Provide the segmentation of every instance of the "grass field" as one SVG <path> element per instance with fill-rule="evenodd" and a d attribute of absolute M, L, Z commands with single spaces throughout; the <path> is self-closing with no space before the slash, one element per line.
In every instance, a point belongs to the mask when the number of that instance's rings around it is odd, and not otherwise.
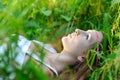
<path fill-rule="evenodd" d="M 10 38 L 10 35 L 16 33 L 14 34 L 19 34 L 23 35 L 30 40 L 34 39 L 45 42 L 46 43 L 52 43 L 56 48 L 59 52 L 62 48 L 60 39 L 62 36 L 72 32 L 77 28 L 85 30 L 92 29 L 98 30 L 103 32 L 104 36 L 104 39 L 101 45 L 101 50 L 102 51 L 98 52 L 94 49 L 88 52 L 86 61 L 90 71 L 87 77 L 85 78 L 88 80 L 120 80 L 120 0 L 0 0 L 0 44 L 5 41 L 5 38 L 8 37 Z M 12 62 L 15 58 L 10 58 L 7 56 L 12 55 L 12 50 L 9 49 L 6 53 L 6 55 L 2 56 L 0 54 L 0 78 L 4 80 L 49 80 L 53 80 L 53 77 L 52 79 L 47 76 L 42 72 L 41 71 L 38 66 L 35 66 L 35 64 L 29 61 L 28 65 L 24 66 L 22 70 L 17 69 Z M 96 55 L 98 56 L 99 63 L 99 67 L 95 69 L 93 69 Z M 74 80 L 75 75 L 71 77 L 72 72 L 69 76 L 72 79 L 70 80 Z M 64 80 L 62 79 L 58 77 L 54 79 L 59 80 Z M 9 43 L 8 44 L 13 42 L 14 40 L 13 41 L 9 41 Z M 68 77 L 68 76 L 64 76 L 64 77 Z M 53 43 L 56 42 L 55 44 Z"/>

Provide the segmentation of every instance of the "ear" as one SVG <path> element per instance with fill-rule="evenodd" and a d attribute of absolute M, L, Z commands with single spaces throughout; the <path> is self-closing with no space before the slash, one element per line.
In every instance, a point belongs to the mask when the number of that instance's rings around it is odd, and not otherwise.
<path fill-rule="evenodd" d="M 83 62 L 85 59 L 85 57 L 83 56 L 78 56 L 77 58 L 78 62 Z"/>

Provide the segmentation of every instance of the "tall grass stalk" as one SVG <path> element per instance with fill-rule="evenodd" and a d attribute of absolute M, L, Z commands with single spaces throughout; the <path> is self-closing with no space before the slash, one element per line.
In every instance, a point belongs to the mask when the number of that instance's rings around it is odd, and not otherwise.
<path fill-rule="evenodd" d="M 96 51 L 96 47 L 87 53 L 86 57 L 87 63 L 91 72 L 87 78 L 87 79 L 94 80 L 116 80 L 120 78 L 120 68 L 119 70 L 120 64 L 120 58 L 119 60 L 120 54 L 120 23 L 120 0 L 96 0 L 98 1 L 92 0 L 0 0 L 0 44 L 1 44 L 6 41 L 6 37 L 11 38 L 10 35 L 13 34 L 18 34 L 25 36 L 28 40 L 34 39 L 45 42 L 46 43 L 52 43 L 59 52 L 62 49 L 61 42 L 60 38 L 65 34 L 65 35 L 72 32 L 77 28 L 85 30 L 92 29 L 99 30 L 103 32 L 104 36 L 103 42 L 100 45 L 102 49 L 102 51 L 98 52 Z M 15 59 L 9 59 L 8 55 L 11 55 L 11 53 L 13 49 L 11 51 L 11 46 L 8 47 L 10 48 L 6 51 L 5 55 L 0 55 L 0 78 L 7 79 L 7 80 L 11 79 L 22 80 L 20 79 L 29 80 L 47 80 L 48 78 L 34 62 L 28 61 L 28 65 L 24 66 L 22 70 L 17 69 L 13 62 L 11 62 Z M 96 69 L 94 69 L 94 65 L 96 56 L 98 56 L 99 63 L 99 67 Z M 16 39 L 9 42 L 9 44 L 10 44 L 18 39 L 16 37 Z M 76 76 L 72 73 L 72 77 Z M 11 75 L 15 75 L 11 77 Z"/>

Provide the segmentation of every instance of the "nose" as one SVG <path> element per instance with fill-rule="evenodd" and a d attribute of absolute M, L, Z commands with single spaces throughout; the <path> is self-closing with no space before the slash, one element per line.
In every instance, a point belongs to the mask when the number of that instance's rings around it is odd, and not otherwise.
<path fill-rule="evenodd" d="M 80 35 L 80 31 L 77 29 L 76 28 L 75 33 L 78 35 Z"/>
<path fill-rule="evenodd" d="M 77 29 L 74 31 L 78 34 L 82 34 L 87 35 L 89 34 L 85 31 L 78 29 Z"/>

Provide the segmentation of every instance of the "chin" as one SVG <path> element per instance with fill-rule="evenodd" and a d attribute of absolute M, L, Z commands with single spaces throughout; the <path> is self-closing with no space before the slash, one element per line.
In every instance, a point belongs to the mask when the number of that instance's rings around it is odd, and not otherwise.
<path fill-rule="evenodd" d="M 62 43 L 66 42 L 67 38 L 68 37 L 62 37 Z"/>
<path fill-rule="evenodd" d="M 64 48 L 67 44 L 68 40 L 68 38 L 67 37 L 62 37 L 61 41 L 62 39 L 62 44 Z"/>

